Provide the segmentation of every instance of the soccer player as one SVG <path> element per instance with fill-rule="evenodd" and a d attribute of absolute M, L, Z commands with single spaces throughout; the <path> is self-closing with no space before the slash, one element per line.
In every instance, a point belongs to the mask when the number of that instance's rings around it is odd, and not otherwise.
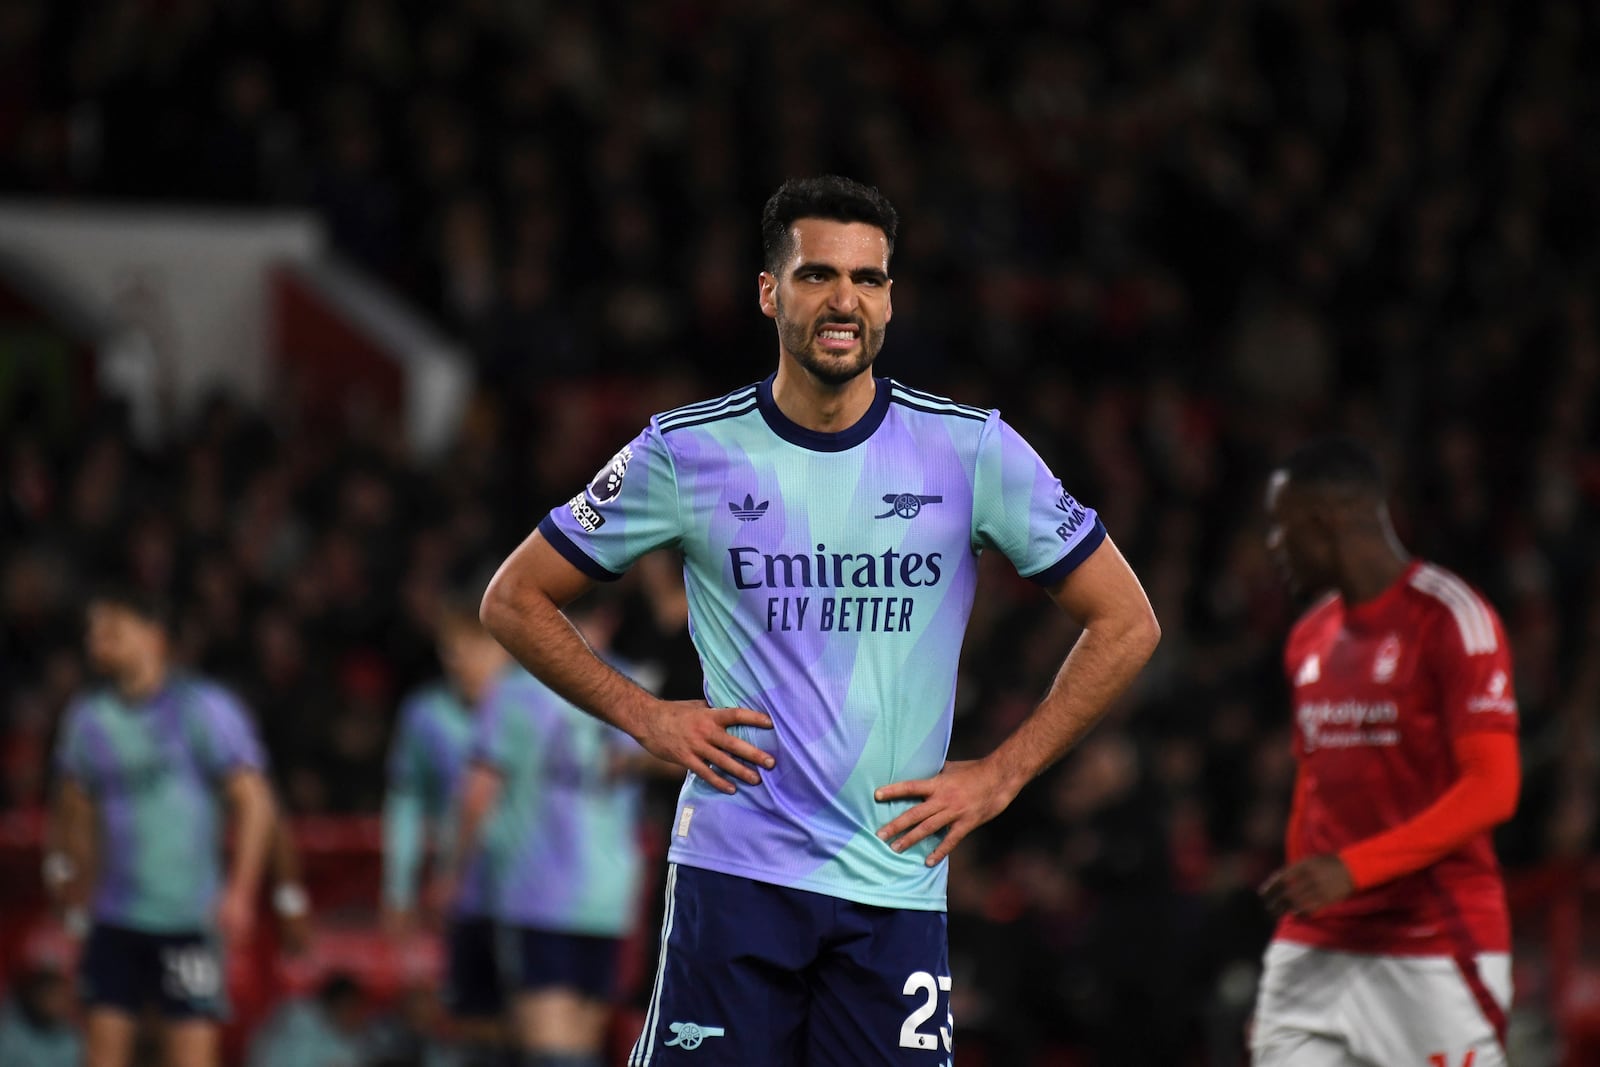
<path fill-rule="evenodd" d="M 88 1007 L 85 1062 L 91 1067 L 122 1067 L 129 1062 L 141 1012 L 153 1001 L 163 1020 L 168 1067 L 211 1067 L 218 1059 L 218 1021 L 226 1004 L 221 945 L 245 942 L 250 933 L 274 818 L 263 754 L 248 717 L 232 695 L 211 682 L 177 672 L 169 661 L 168 616 L 161 602 L 137 590 L 98 590 L 87 607 L 87 647 L 89 662 L 110 684 L 80 696 L 67 711 L 55 755 L 59 783 L 44 876 L 59 902 L 75 906 L 90 894 L 91 925 L 82 954 L 83 997 Z M 226 799 L 235 844 L 225 882 L 219 869 L 222 829 L 218 799 Z"/>
<path fill-rule="evenodd" d="M 651 754 L 689 768 L 673 826 L 661 953 L 646 1019 L 631 1064 L 948 1064 L 952 1058 L 945 908 L 946 855 L 1086 733 L 1147 660 L 1160 632 L 1144 592 L 1092 509 L 1080 504 L 998 413 L 955 403 L 870 374 L 892 313 L 890 267 L 898 216 L 879 191 L 837 176 L 786 182 L 763 210 L 758 306 L 777 325 L 777 372 L 731 394 L 658 415 L 571 501 L 554 509 L 500 567 L 481 605 L 484 623 L 529 670 L 576 705 L 632 735 Z M 960 647 L 975 593 L 979 551 L 997 548 L 1084 627 L 1042 704 L 988 757 L 946 763 Z M 682 551 L 693 636 L 704 667 L 705 700 L 660 701 L 594 656 L 560 610 L 595 582 L 613 579 L 643 553 L 668 545 Z"/>
<path fill-rule="evenodd" d="M 425 848 L 431 835 L 436 858 L 451 854 L 454 805 L 465 769 L 474 728 L 474 709 L 510 660 L 505 651 L 483 631 L 470 604 L 447 601 L 440 611 L 437 627 L 437 649 L 446 677 L 417 691 L 405 701 L 390 752 L 384 811 L 384 921 L 391 934 L 407 934 L 415 927 L 419 880 Z M 484 893 L 482 868 L 475 855 L 445 899 L 430 891 L 426 905 L 446 913 L 446 1007 L 481 1047 L 496 1043 L 504 1003 L 499 977 L 494 928 Z M 476 1055 L 489 1056 L 488 1048 L 479 1048 Z"/>
<path fill-rule="evenodd" d="M 483 703 L 460 802 L 459 844 L 468 853 L 481 839 L 486 857 L 489 902 L 500 931 L 512 1040 L 522 1056 L 521 1067 L 601 1067 L 622 946 L 636 919 L 643 864 L 639 835 L 641 785 L 637 776 L 649 758 L 628 735 L 577 709 L 515 665 L 498 679 Z M 580 633 L 614 668 L 637 680 L 640 670 L 608 652 L 613 614 L 591 597 L 571 616 Z"/>
<path fill-rule="evenodd" d="M 1268 542 L 1297 593 L 1323 596 L 1294 624 L 1283 659 L 1292 692 L 1298 770 L 1286 844 L 1288 864 L 1261 888 L 1267 907 L 1282 918 L 1266 956 L 1253 1031 L 1254 1062 L 1261 1067 L 1416 1064 L 1420 1067 L 1492 1067 L 1504 1063 L 1505 1019 L 1511 996 L 1509 917 L 1489 831 L 1515 811 L 1520 777 L 1511 661 L 1500 619 L 1486 601 L 1455 574 L 1407 554 L 1392 529 L 1378 464 L 1360 444 L 1334 437 L 1305 445 L 1271 476 L 1267 492 Z"/>

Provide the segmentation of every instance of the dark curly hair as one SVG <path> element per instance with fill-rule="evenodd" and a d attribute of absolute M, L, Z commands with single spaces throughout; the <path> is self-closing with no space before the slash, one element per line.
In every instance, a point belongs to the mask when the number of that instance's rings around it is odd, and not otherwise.
<path fill-rule="evenodd" d="M 817 218 L 843 222 L 863 222 L 879 228 L 885 234 L 889 255 L 893 254 L 898 226 L 898 214 L 885 196 L 874 187 L 836 175 L 787 180 L 766 202 L 762 215 L 761 227 L 765 268 L 770 272 L 775 271 L 791 253 L 791 228 L 796 219 Z"/>

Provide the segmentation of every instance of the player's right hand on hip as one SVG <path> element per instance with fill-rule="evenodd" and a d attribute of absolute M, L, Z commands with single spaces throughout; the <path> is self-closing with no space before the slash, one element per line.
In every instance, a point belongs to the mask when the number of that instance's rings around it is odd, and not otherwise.
<path fill-rule="evenodd" d="M 729 727 L 742 726 L 771 729 L 774 724 L 767 714 L 745 708 L 712 708 L 702 701 L 661 701 L 655 713 L 647 716 L 645 728 L 637 739 L 646 750 L 658 757 L 683 766 L 719 791 L 729 794 L 736 792 L 736 786 L 725 775 L 755 786 L 762 781 L 755 767 L 770 769 L 776 764 L 772 756 L 730 732 Z"/>

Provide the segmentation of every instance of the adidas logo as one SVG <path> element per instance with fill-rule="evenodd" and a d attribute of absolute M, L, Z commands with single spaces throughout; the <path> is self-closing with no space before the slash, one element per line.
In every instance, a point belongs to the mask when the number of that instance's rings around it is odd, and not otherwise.
<path fill-rule="evenodd" d="M 731 513 L 742 522 L 752 522 L 764 515 L 769 506 L 770 501 L 763 501 L 758 504 L 753 500 L 753 496 L 747 493 L 742 505 L 729 501 L 728 506 Z"/>

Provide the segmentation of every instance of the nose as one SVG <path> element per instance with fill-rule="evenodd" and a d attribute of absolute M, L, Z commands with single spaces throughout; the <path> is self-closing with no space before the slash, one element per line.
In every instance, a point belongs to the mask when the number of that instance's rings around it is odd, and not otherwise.
<path fill-rule="evenodd" d="M 831 310 L 853 313 L 859 305 L 859 294 L 855 284 L 849 277 L 839 277 L 829 292 L 827 305 Z"/>

